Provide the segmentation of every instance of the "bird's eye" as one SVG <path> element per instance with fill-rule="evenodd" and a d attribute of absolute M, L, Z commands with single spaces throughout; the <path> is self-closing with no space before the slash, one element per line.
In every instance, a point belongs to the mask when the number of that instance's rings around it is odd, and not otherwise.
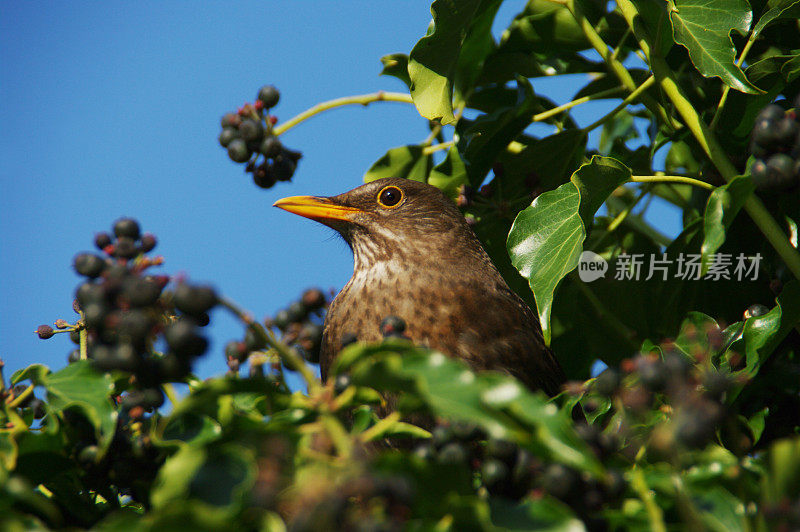
<path fill-rule="evenodd" d="M 389 208 L 398 206 L 403 198 L 403 193 L 399 188 L 392 186 L 385 187 L 379 192 L 377 200 L 379 204 L 385 207 L 389 207 Z"/>

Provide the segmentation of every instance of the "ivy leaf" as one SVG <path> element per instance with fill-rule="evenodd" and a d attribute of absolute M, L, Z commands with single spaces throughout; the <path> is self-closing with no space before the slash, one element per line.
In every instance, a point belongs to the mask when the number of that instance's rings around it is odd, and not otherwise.
<path fill-rule="evenodd" d="M 725 241 L 726 231 L 729 227 L 749 196 L 754 192 L 755 188 L 751 179 L 747 176 L 738 176 L 728 183 L 715 189 L 708 198 L 704 215 L 704 238 L 701 250 L 701 275 L 705 275 L 710 267 L 713 256 Z"/>
<path fill-rule="evenodd" d="M 411 82 L 408 71 L 408 63 L 409 59 L 406 54 L 397 53 L 386 55 L 380 58 L 383 68 L 379 75 L 391 76 L 401 80 L 403 82 L 410 88 Z"/>
<path fill-rule="evenodd" d="M 654 52 L 661 56 L 666 56 L 670 49 L 674 45 L 672 27 L 669 20 L 669 16 L 666 2 L 653 2 L 650 0 L 633 0 L 637 10 L 654 44 Z"/>
<path fill-rule="evenodd" d="M 482 0 L 475 13 L 460 51 L 454 74 L 454 101 L 457 106 L 464 104 L 472 90 L 483 66 L 485 60 L 495 48 L 495 43 L 491 31 L 495 16 L 503 0 Z"/>
<path fill-rule="evenodd" d="M 712 317 L 700 312 L 693 311 L 688 313 L 680 327 L 680 331 L 674 342 L 675 348 L 686 355 L 690 360 L 694 360 L 694 353 L 697 348 L 706 351 L 710 351 L 710 346 L 708 338 L 704 332 L 710 330 L 718 329 L 718 323 Z"/>
<path fill-rule="evenodd" d="M 692 498 L 695 506 L 699 511 L 701 519 L 709 531 L 728 532 L 750 530 L 745 522 L 744 517 L 739 510 L 742 504 L 741 500 L 720 485 L 710 486 L 702 484 L 692 490 Z"/>
<path fill-rule="evenodd" d="M 542 328 L 545 342 L 549 345 L 551 337 L 550 316 L 554 292 L 559 282 L 578 265 L 579 260 L 586 231 L 578 213 L 580 205 L 580 193 L 572 182 L 565 184 L 554 190 L 543 193 L 535 199 L 531 206 L 522 211 L 516 218 L 508 235 L 507 247 L 513 264 L 524 278 L 528 279 L 536 300 L 537 311 Z"/>
<path fill-rule="evenodd" d="M 432 160 L 430 156 L 425 154 L 422 146 L 416 145 L 408 145 L 390 149 L 368 169 L 364 176 L 364 182 L 370 182 L 381 178 L 394 177 L 405 178 L 417 181 L 425 181 L 431 166 Z"/>
<path fill-rule="evenodd" d="M 36 364 L 16 373 L 11 382 L 18 382 L 27 378 L 34 384 L 46 388 L 48 407 L 54 412 L 62 412 L 69 408 L 78 408 L 93 425 L 102 449 L 106 448 L 115 432 L 117 415 L 110 398 L 114 388 L 111 376 L 106 373 L 99 373 L 92 368 L 90 361 L 78 361 L 53 374 L 46 366 Z"/>
<path fill-rule="evenodd" d="M 719 77 L 724 83 L 741 92 L 756 94 L 762 93 L 759 89 L 750 83 L 740 68 L 734 63 L 736 51 L 731 40 L 730 34 L 734 29 L 745 35 L 752 21 L 752 14 L 747 0 L 672 0 L 670 16 L 673 25 L 675 41 L 686 48 L 693 63 L 700 73 L 706 77 Z"/>
<path fill-rule="evenodd" d="M 450 147 L 443 161 L 431 169 L 428 179 L 428 183 L 439 188 L 452 197 L 456 196 L 460 187 L 469 182 L 465 165 L 456 147 Z"/>
<path fill-rule="evenodd" d="M 620 162 L 612 158 L 593 156 L 589 163 L 583 165 L 574 173 L 571 179 L 578 189 L 581 196 L 580 215 L 585 227 L 591 227 L 593 223 L 593 216 L 613 191 L 621 185 L 631 180 L 632 175 L 630 169 Z"/>
<path fill-rule="evenodd" d="M 413 48 L 409 57 L 408 71 L 411 82 L 410 90 L 412 98 L 420 114 L 430 120 L 440 120 L 443 125 L 455 122 L 452 103 L 453 87 L 455 71 L 462 45 L 467 34 L 467 30 L 481 2 L 480 0 L 463 0 L 457 3 L 450 0 L 435 0 L 431 6 L 433 20 L 426 35 Z"/>
<path fill-rule="evenodd" d="M 160 436 L 161 440 L 166 441 L 178 441 L 190 443 L 197 445 L 211 441 L 219 437 L 222 431 L 220 424 L 210 417 L 193 412 L 187 412 L 174 416 L 170 416 Z"/>
<path fill-rule="evenodd" d="M 752 377 L 756 375 L 763 364 L 769 357 L 778 345 L 800 320 L 800 283 L 793 281 L 786 284 L 777 299 L 777 305 L 764 315 L 747 319 L 744 325 L 742 338 L 744 342 L 746 359 L 746 367 L 741 371 L 746 375 Z M 741 389 L 737 388 L 729 400 L 734 398 Z"/>
<path fill-rule="evenodd" d="M 480 116 L 473 122 L 460 121 L 456 127 L 457 138 L 456 145 L 466 168 L 470 184 L 476 188 L 481 183 L 501 152 L 530 124 L 537 104 L 531 85 L 525 78 L 517 78 L 517 101 L 513 107 L 502 108 L 490 114 Z"/>
<path fill-rule="evenodd" d="M 795 19 L 800 18 L 800 0 L 768 0 L 767 5 L 768 9 L 762 15 L 754 27 L 752 33 L 751 40 L 754 40 L 766 26 L 775 21 L 785 19 Z"/>
<path fill-rule="evenodd" d="M 539 178 L 540 186 L 545 190 L 553 189 L 567 180 L 567 176 L 571 175 L 578 168 L 585 154 L 587 138 L 586 133 L 580 129 L 566 129 L 557 133 L 536 141 L 526 147 L 518 154 L 511 156 L 504 154 L 503 162 L 507 172 L 517 172 L 524 175 L 534 171 Z"/>
<path fill-rule="evenodd" d="M 249 492 L 255 478 L 255 457 L 249 448 L 231 443 L 215 448 L 202 448 L 191 445 L 184 446 L 167 460 L 160 470 L 151 497 L 154 508 L 164 508 L 190 497 L 199 500 L 213 508 L 227 509 L 233 510 L 245 500 L 243 495 Z"/>
<path fill-rule="evenodd" d="M 379 344 L 353 344 L 342 351 L 334 362 L 333 373 L 340 374 L 346 372 L 354 384 L 389 392 L 403 391 L 403 398 L 397 406 L 402 407 L 403 401 L 413 400 L 425 404 L 438 416 L 465 421 L 479 425 L 493 437 L 510 440 L 571 466 L 596 474 L 602 472 L 602 467 L 584 442 L 574 432 L 568 411 L 555 408 L 543 394 L 531 392 L 515 379 L 504 374 L 489 372 L 477 374 L 471 371 L 463 361 L 449 358 L 442 354 L 414 346 L 406 342 L 389 340 Z"/>
<path fill-rule="evenodd" d="M 574 173 L 570 181 L 554 190 L 543 193 L 527 208 L 517 216 L 508 235 L 507 246 L 514 267 L 528 280 L 535 297 L 538 314 L 545 341 L 549 345 L 551 337 L 550 316 L 555 290 L 560 281 L 577 266 L 586 235 L 586 227 L 591 227 L 593 216 L 611 192 L 620 185 L 630 180 L 631 174 L 629 169 L 614 159 L 595 156 L 592 160 Z"/>

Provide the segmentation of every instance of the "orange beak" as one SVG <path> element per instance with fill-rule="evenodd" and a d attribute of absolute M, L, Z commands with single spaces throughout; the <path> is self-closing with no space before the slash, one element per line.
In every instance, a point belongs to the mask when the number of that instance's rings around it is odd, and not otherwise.
<path fill-rule="evenodd" d="M 349 221 L 354 214 L 364 212 L 359 209 L 340 205 L 334 203 L 329 199 L 324 197 L 306 196 L 294 196 L 281 199 L 275 202 L 273 206 L 278 207 L 292 213 L 314 220 L 322 222 L 336 220 Z"/>

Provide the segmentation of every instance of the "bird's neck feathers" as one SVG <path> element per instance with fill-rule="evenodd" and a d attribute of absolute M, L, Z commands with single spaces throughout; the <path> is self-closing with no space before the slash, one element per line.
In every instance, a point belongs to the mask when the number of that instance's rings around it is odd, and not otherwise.
<path fill-rule="evenodd" d="M 398 238 L 394 233 L 372 231 L 368 234 L 352 234 L 347 240 L 354 254 L 354 279 L 361 277 L 386 276 L 390 278 L 406 272 L 422 272 L 434 270 L 450 269 L 468 274 L 463 267 L 468 264 L 480 266 L 481 275 L 497 271 L 480 243 L 468 227 L 462 228 L 447 227 L 447 230 L 432 234 L 408 235 L 404 238 Z"/>

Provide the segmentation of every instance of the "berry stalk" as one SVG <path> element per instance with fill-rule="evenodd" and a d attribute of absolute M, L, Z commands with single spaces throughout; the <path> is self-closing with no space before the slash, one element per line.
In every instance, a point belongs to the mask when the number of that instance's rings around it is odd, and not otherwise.
<path fill-rule="evenodd" d="M 273 133 L 277 136 L 282 134 L 301 123 L 316 115 L 331 109 L 348 105 L 361 105 L 366 106 L 373 102 L 384 101 L 389 101 L 413 104 L 413 100 L 409 94 L 378 91 L 380 92 L 368 94 L 344 97 L 320 103 L 304 111 L 280 125 L 273 128 Z"/>

